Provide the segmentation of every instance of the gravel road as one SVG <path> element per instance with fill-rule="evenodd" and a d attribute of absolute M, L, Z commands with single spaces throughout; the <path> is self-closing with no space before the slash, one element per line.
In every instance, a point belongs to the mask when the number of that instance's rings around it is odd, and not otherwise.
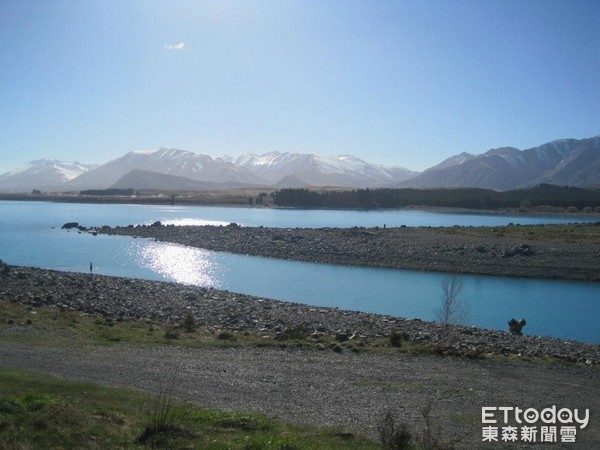
<path fill-rule="evenodd" d="M 198 349 L 136 347 L 132 346 L 88 347 L 80 350 L 38 347 L 0 341 L 0 366 L 55 374 L 62 377 L 159 392 L 167 386 L 172 387 L 175 396 L 204 406 L 228 410 L 259 412 L 291 421 L 319 426 L 340 426 L 353 433 L 375 437 L 376 423 L 387 409 L 394 409 L 402 420 L 421 430 L 425 426 L 419 410 L 432 403 L 431 416 L 434 429 L 439 429 L 444 440 L 457 440 L 457 448 L 482 448 L 481 406 L 514 406 L 541 409 L 548 407 L 590 409 L 590 423 L 585 429 L 577 429 L 577 441 L 568 448 L 600 449 L 600 371 L 596 368 L 570 368 L 522 363 L 475 361 L 446 357 L 410 356 L 399 353 L 365 354 L 322 352 L 299 349 L 254 348 Z M 562 448 L 559 444 L 534 447 L 537 448 Z M 500 448 L 512 448 L 509 444 L 501 443 Z"/>

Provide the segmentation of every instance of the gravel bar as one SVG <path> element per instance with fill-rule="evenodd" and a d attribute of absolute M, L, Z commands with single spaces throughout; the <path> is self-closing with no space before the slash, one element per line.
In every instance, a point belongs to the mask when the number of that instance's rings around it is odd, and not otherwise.
<path fill-rule="evenodd" d="M 119 227 L 79 228 L 94 234 L 98 233 L 148 238 L 211 250 L 284 259 L 323 263 L 459 273 L 519 277 L 600 281 L 600 239 L 582 243 L 566 239 L 554 240 L 515 238 L 487 233 L 480 235 L 461 232 L 470 227 L 447 227 L 347 228 L 322 228 L 318 229 L 288 228 L 244 227 L 233 224 L 226 226 L 164 226 L 157 222 L 151 226 L 144 225 Z M 560 227 L 566 230 L 577 229 L 578 225 L 546 225 L 550 227 Z"/>
<path fill-rule="evenodd" d="M 512 334 L 507 332 L 471 327 L 445 325 L 433 322 L 286 302 L 214 289 L 164 282 L 64 272 L 5 265 L 0 266 L 0 298 L 34 307 L 53 306 L 99 316 L 129 319 L 147 319 L 174 324 L 181 324 L 190 311 L 200 326 L 218 330 L 251 331 L 280 333 L 289 328 L 301 326 L 313 335 L 325 334 L 358 342 L 373 337 L 388 337 L 393 329 L 402 335 L 405 341 L 428 345 L 443 345 L 446 352 L 462 354 L 485 353 L 492 355 L 517 355 L 535 357 L 551 357 L 588 366 L 600 365 L 600 346 L 553 338 Z"/>

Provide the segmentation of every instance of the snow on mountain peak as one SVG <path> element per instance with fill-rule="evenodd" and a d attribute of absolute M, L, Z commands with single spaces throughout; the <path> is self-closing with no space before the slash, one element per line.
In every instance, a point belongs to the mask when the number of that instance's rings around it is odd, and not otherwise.
<path fill-rule="evenodd" d="M 2 176 L 46 176 L 53 173 L 57 175 L 60 181 L 68 181 L 85 172 L 95 167 L 91 165 L 85 165 L 78 162 L 69 162 L 47 159 L 48 158 L 35 160 L 6 173 Z"/>
<path fill-rule="evenodd" d="M 0 175 L 0 188 L 7 191 L 29 191 L 33 189 L 55 189 L 96 167 L 95 165 L 87 165 L 76 162 L 68 162 L 49 159 L 37 159 L 4 174 Z"/>
<path fill-rule="evenodd" d="M 249 153 L 233 158 L 226 158 L 235 164 L 246 169 L 270 183 L 283 186 L 291 180 L 308 185 L 332 185 L 365 187 L 370 186 L 375 187 L 388 185 L 410 176 L 411 172 L 405 169 L 381 166 L 368 163 L 351 155 L 328 156 L 315 153 L 308 154 L 304 153 L 278 152 L 274 151 L 260 155 Z"/>

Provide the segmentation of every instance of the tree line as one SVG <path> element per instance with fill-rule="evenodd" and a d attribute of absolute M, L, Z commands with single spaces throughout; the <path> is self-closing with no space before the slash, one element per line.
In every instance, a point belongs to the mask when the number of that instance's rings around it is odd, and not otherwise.
<path fill-rule="evenodd" d="M 272 194 L 274 205 L 288 207 L 321 208 L 363 208 L 367 209 L 384 208 L 393 208 L 413 206 L 450 207 L 474 209 L 533 208 L 539 207 L 574 208 L 579 209 L 600 207 L 600 190 L 541 184 L 532 188 L 507 191 L 499 191 L 477 188 L 415 189 L 411 188 L 401 189 L 386 188 L 376 189 L 356 189 L 343 191 L 319 190 L 300 188 L 289 188 L 278 190 Z"/>

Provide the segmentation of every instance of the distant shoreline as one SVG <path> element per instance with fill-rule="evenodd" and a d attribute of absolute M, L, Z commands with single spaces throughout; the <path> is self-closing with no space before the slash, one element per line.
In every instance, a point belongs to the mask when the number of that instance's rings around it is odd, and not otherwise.
<path fill-rule="evenodd" d="M 173 203 L 170 196 L 115 197 L 43 194 L 44 195 L 22 194 L 0 193 L 0 201 L 20 201 L 93 204 L 118 204 L 196 206 L 253 208 L 260 209 L 275 209 L 339 211 L 421 211 L 441 213 L 470 214 L 486 215 L 536 217 L 555 217 L 560 218 L 565 217 L 572 218 L 576 221 L 580 219 L 600 219 L 600 213 L 541 211 L 520 211 L 516 209 L 502 209 L 498 210 L 488 209 L 476 209 L 456 207 L 436 207 L 424 205 L 412 205 L 404 207 L 390 208 L 305 208 L 270 205 L 266 206 L 258 205 L 250 205 L 247 201 L 249 194 L 260 191 L 265 191 L 265 189 L 252 189 L 251 192 L 236 192 L 236 190 L 228 191 L 220 196 L 213 191 L 207 191 L 196 197 L 177 197 Z"/>

